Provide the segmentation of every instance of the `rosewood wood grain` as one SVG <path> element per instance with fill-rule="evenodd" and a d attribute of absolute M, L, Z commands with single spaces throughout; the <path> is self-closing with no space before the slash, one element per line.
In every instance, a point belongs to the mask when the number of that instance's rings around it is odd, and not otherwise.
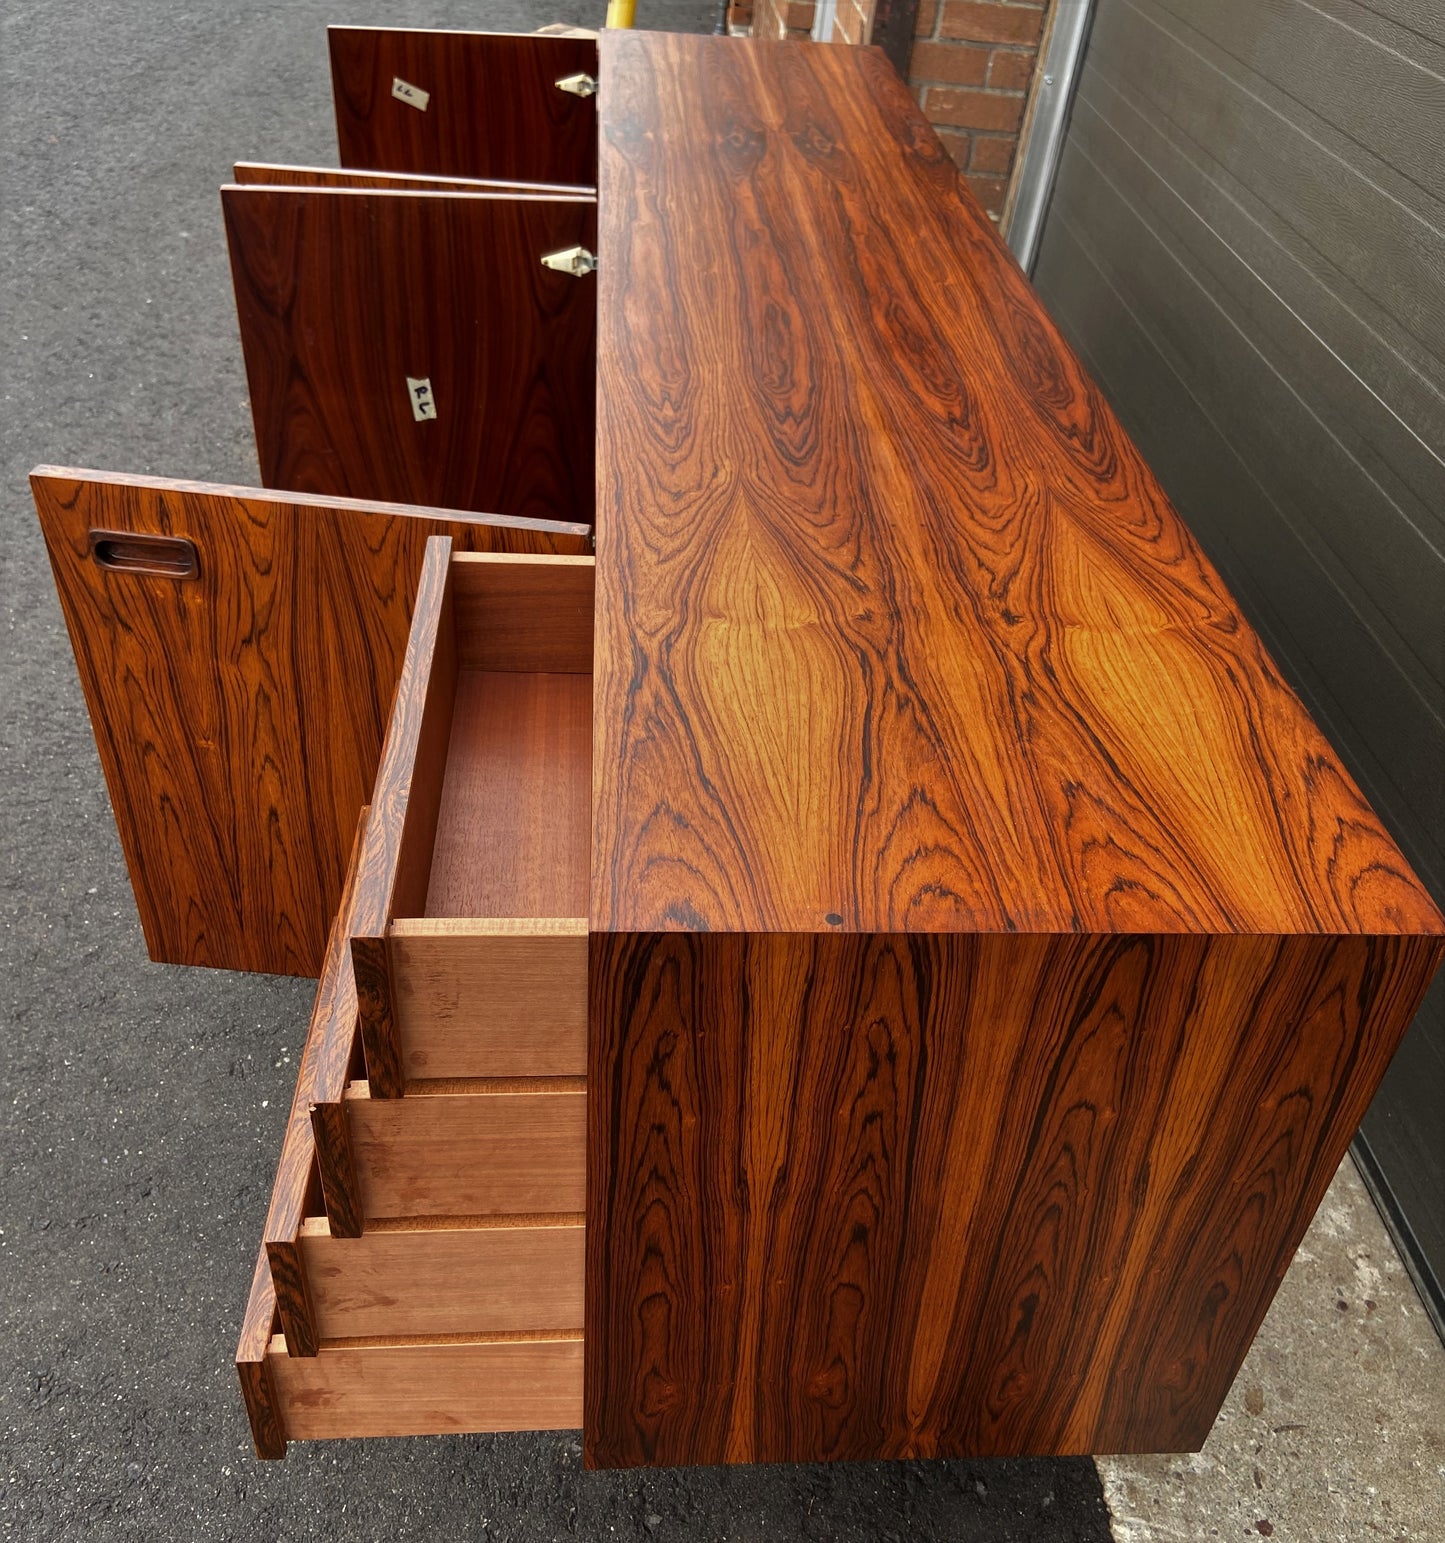
<path fill-rule="evenodd" d="M 268 1353 L 277 1324 L 275 1298 L 264 1246 L 257 1257 L 235 1361 L 256 1455 L 261 1460 L 280 1460 L 286 1456 L 287 1436 Z"/>
<path fill-rule="evenodd" d="M 463 177 L 592 184 L 597 170 L 597 116 L 595 102 L 557 89 L 555 81 L 577 73 L 597 75 L 597 43 L 592 39 L 490 33 L 403 30 L 331 26 L 328 33 L 340 159 L 344 167 Z M 391 95 L 397 78 L 430 94 L 424 111 Z"/>
<path fill-rule="evenodd" d="M 324 1219 L 306 1223 L 298 1240 L 320 1335 L 327 1341 L 376 1337 L 582 1330 L 584 1229 L 574 1217 L 558 1225 L 531 1223 L 409 1230 L 373 1229 L 360 1239 L 338 1239 L 331 1234 Z"/>
<path fill-rule="evenodd" d="M 367 1070 L 377 1090 L 376 1097 L 400 1097 L 404 1091 L 404 1078 L 395 1004 L 392 992 L 388 941 L 384 935 L 356 935 L 350 939 L 351 960 L 357 987 L 359 1018 Z M 342 1148 L 339 1143 L 331 1147 L 341 1160 Z"/>
<path fill-rule="evenodd" d="M 389 1344 L 384 1341 L 328 1347 L 311 1360 L 287 1355 L 284 1337 L 275 1336 L 266 1359 L 291 1439 L 326 1439 L 576 1428 L 581 1418 L 583 1344 L 580 1334 Z"/>
<path fill-rule="evenodd" d="M 593 1041 L 590 1116 L 587 1441 L 594 1465 L 1192 1450 L 1200 1445 L 1440 952 L 1402 938 L 939 935 L 755 937 L 674 933 L 594 942 Z"/>
<path fill-rule="evenodd" d="M 305 1271 L 297 1241 L 294 1237 L 287 1240 L 267 1240 L 263 1246 L 275 1294 L 278 1319 L 294 1355 L 315 1356 L 320 1342 L 316 1332 L 313 1307 L 307 1287 Z"/>
<path fill-rule="evenodd" d="M 696 37 L 604 36 L 606 149 L 602 167 L 599 508 L 593 925 L 613 931 L 682 924 L 741 930 L 848 930 L 1359 931 L 1438 927 L 1440 917 L 1038 301 L 891 69 L 870 50 L 716 46 Z M 820 275 L 808 254 L 837 254 Z"/>
<path fill-rule="evenodd" d="M 875 50 L 753 45 L 621 32 L 602 37 L 598 524 L 591 887 L 586 1452 L 591 1465 L 1186 1449 L 1198 1445 L 1441 954 L 1442 919 L 1029 288 L 901 83 Z"/>
<path fill-rule="evenodd" d="M 590 523 L 594 498 L 596 282 L 542 267 L 543 254 L 581 244 L 595 251 L 596 209 L 589 201 L 347 189 L 227 186 L 222 201 L 262 479 L 267 486 Z M 410 379 L 427 380 L 435 416 L 417 421 L 408 384 Z"/>
<path fill-rule="evenodd" d="M 524 198 L 534 196 L 595 201 L 595 187 L 466 178 L 451 178 L 373 171 L 267 163 L 239 162 L 233 166 L 233 182 L 243 185 L 360 188 L 420 191 L 444 191 L 489 194 Z"/>
<path fill-rule="evenodd" d="M 310 1113 L 318 1174 L 324 1207 L 331 1234 L 339 1238 L 353 1239 L 363 1235 L 364 1217 L 355 1175 L 355 1165 L 350 1146 L 349 1129 L 339 1092 L 331 1095 L 329 1100 L 313 1103 Z"/>
<path fill-rule="evenodd" d="M 350 947 L 367 1075 L 377 1098 L 400 1097 L 404 1085 L 388 954 L 388 926 L 393 915 L 419 915 L 424 905 L 441 800 L 457 675 L 454 631 L 450 541 L 442 538 L 429 542 L 417 594 L 413 623 L 373 793 L 372 812 L 360 866 L 362 888 L 350 931 Z"/>
<path fill-rule="evenodd" d="M 356 817 L 370 793 L 405 648 L 425 543 L 430 534 L 447 533 L 459 547 L 582 553 L 588 544 L 585 528 L 421 508 L 40 466 L 31 483 L 150 954 L 155 961 L 316 976 L 321 969 L 329 922 L 339 904 Z M 188 538 L 198 553 L 199 576 L 193 582 L 110 570 L 95 562 L 89 534 L 96 529 Z"/>
<path fill-rule="evenodd" d="M 297 1079 L 265 1222 L 262 1247 L 269 1266 L 278 1316 L 295 1354 L 314 1355 L 320 1343 L 296 1240 L 304 1219 L 315 1210 L 313 1195 L 319 1181 L 323 1197 L 331 1186 L 318 1173 L 318 1153 L 313 1137 L 311 1111 L 314 1103 L 341 1099 L 353 1058 L 357 1032 L 356 999 L 347 945 L 358 896 L 357 885 L 370 810 L 364 807 L 359 818 L 348 865 L 346 885 L 331 926 L 325 960 L 298 1065 Z"/>

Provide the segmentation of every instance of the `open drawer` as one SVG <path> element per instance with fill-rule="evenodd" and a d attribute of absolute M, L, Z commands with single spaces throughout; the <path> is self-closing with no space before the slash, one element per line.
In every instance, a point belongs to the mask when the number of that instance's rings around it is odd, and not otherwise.
<path fill-rule="evenodd" d="M 459 550 L 584 554 L 587 526 L 60 467 L 38 467 L 31 484 L 150 954 L 157 962 L 318 976 L 343 887 L 356 819 L 373 787 L 403 661 L 428 537 L 445 533 Z"/>
<path fill-rule="evenodd" d="M 349 960 L 366 1071 L 312 1110 L 318 1165 L 331 1233 L 359 1237 L 372 1221 L 574 1215 L 584 1207 L 592 610 L 592 559 L 474 563 L 442 541 L 430 545 L 361 855 L 356 900 L 349 928 Z"/>
<path fill-rule="evenodd" d="M 413 627 L 375 788 L 361 866 L 362 881 L 351 946 L 370 1100 L 395 1098 L 419 1079 L 581 1078 L 586 1067 L 587 917 L 590 812 L 593 565 L 591 558 L 473 560 L 443 540 L 430 543 L 413 615 Z"/>
<path fill-rule="evenodd" d="M 258 1457 L 284 1458 L 289 1440 L 576 1428 L 582 1425 L 582 1330 L 459 1335 L 437 1332 L 412 1336 L 374 1336 L 330 1341 L 312 1356 L 294 1355 L 278 1322 L 274 1287 L 264 1251 L 257 1263 L 236 1361 Z"/>
<path fill-rule="evenodd" d="M 474 564 L 445 538 L 429 543 L 373 803 L 364 813 L 319 988 L 236 1362 L 260 1455 L 279 1457 L 294 1438 L 570 1427 L 580 1424 L 584 1263 L 587 853 L 590 792 L 591 558 Z"/>

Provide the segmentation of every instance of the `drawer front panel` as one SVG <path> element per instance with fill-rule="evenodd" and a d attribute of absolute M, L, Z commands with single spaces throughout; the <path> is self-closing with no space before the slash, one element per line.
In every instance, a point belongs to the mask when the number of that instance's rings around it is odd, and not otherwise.
<path fill-rule="evenodd" d="M 410 1093 L 402 1099 L 378 1100 L 349 1093 L 346 1101 L 352 1154 L 363 1214 L 367 1218 L 549 1214 L 576 1214 L 585 1207 L 585 1094 L 584 1090 L 514 1093 Z"/>
<path fill-rule="evenodd" d="M 317 1331 L 322 1340 L 539 1331 L 580 1331 L 583 1320 L 584 1229 L 579 1222 L 562 1225 L 371 1231 L 358 1238 L 331 1237 L 324 1221 L 307 1224 L 299 1242 Z"/>

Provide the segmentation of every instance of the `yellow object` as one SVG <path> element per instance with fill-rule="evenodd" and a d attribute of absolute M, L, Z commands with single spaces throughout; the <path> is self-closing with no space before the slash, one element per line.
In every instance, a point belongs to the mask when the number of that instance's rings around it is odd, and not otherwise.
<path fill-rule="evenodd" d="M 606 28 L 632 28 L 634 24 L 635 0 L 609 0 L 606 22 Z"/>

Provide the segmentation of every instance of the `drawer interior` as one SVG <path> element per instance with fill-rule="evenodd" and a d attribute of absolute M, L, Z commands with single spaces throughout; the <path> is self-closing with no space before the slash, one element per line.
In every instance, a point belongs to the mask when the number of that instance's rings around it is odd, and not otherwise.
<path fill-rule="evenodd" d="M 527 1215 L 580 1216 L 585 1206 L 585 1132 L 586 1098 L 584 1078 L 410 1081 L 403 1098 L 373 1098 L 367 1083 L 350 1084 L 343 1096 L 357 1207 L 366 1228 L 386 1219 L 475 1218 Z"/>
<path fill-rule="evenodd" d="M 324 1217 L 307 1218 L 300 1230 L 299 1243 L 317 1339 L 322 1343 L 403 1337 L 580 1332 L 583 1321 L 584 1228 L 580 1214 L 516 1216 L 464 1224 L 373 1223 L 361 1238 L 336 1238 Z"/>
<path fill-rule="evenodd" d="M 585 918 L 587 912 L 591 789 L 593 559 L 453 554 L 426 682 L 402 683 L 426 694 L 412 764 L 406 767 L 404 742 L 391 775 L 410 780 L 390 921 L 414 919 Z M 399 702 L 394 722 L 412 705 Z"/>
<path fill-rule="evenodd" d="M 461 1335 L 446 1330 L 338 1339 L 311 1355 L 298 1355 L 278 1324 L 273 1286 L 264 1253 L 258 1261 L 235 1359 L 258 1458 L 283 1459 L 289 1441 L 517 1430 L 572 1429 L 582 1424 L 583 1339 L 581 1329 L 509 1330 Z"/>
<path fill-rule="evenodd" d="M 590 816 L 592 677 L 588 674 L 458 667 L 438 816 L 423 915 L 429 918 L 522 918 L 583 917 L 587 914 Z"/>

